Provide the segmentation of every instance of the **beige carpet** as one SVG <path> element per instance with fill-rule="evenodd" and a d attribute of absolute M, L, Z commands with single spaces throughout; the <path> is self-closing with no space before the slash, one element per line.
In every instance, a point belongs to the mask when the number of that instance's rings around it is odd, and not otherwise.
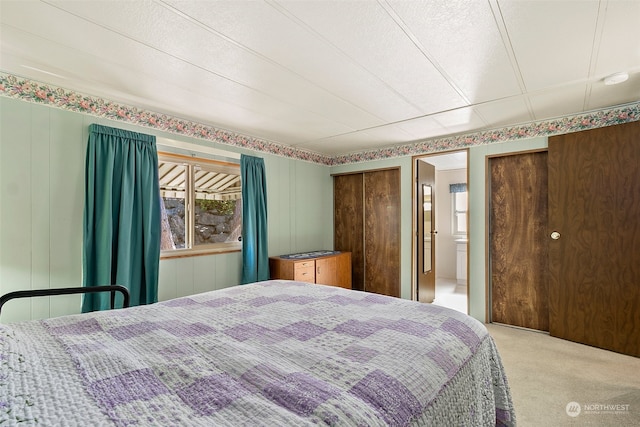
<path fill-rule="evenodd" d="M 551 337 L 547 334 L 489 323 L 487 327 L 496 342 L 509 381 L 519 426 L 640 426 L 640 359 Z"/>

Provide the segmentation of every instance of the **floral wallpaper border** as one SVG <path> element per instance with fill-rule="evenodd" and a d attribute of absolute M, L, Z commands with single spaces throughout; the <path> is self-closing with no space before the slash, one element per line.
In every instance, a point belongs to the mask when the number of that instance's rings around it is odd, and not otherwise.
<path fill-rule="evenodd" d="M 467 134 L 429 140 L 352 154 L 345 156 L 337 156 L 332 159 L 333 164 L 355 163 L 386 158 L 448 151 L 481 145 L 563 134 L 598 128 L 640 120 L 640 101 L 615 107 L 577 115 L 536 122 Z"/>
<path fill-rule="evenodd" d="M 640 101 L 620 106 L 577 115 L 529 123 L 522 125 L 398 145 L 385 148 L 332 157 L 257 138 L 250 137 L 198 123 L 113 102 L 0 72 L 0 96 L 4 96 L 47 105 L 67 110 L 125 122 L 140 126 L 192 137 L 217 143 L 331 166 L 446 151 L 480 145 L 568 133 L 640 120 Z"/>

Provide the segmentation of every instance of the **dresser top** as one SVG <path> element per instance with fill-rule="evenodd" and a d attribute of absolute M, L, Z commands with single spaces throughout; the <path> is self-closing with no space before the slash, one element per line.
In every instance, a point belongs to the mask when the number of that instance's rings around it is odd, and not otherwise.
<path fill-rule="evenodd" d="M 278 256 L 277 258 L 294 260 L 303 259 L 317 258 L 319 257 L 340 254 L 342 251 L 322 250 L 317 250 L 319 251 L 314 251 L 299 253 L 283 255 Z"/>

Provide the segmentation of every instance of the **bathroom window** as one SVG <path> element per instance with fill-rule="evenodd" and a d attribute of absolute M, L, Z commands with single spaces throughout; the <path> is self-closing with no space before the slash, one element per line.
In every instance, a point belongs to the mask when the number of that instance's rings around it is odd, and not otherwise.
<path fill-rule="evenodd" d="M 468 195 L 466 183 L 462 183 L 458 184 L 450 184 L 450 191 L 452 203 L 452 220 L 451 222 L 452 226 L 452 234 L 458 236 L 467 236 Z"/>

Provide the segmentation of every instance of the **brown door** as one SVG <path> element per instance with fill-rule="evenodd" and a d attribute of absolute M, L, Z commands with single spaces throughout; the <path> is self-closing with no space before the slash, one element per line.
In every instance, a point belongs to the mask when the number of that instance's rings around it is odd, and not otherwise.
<path fill-rule="evenodd" d="M 547 225 L 548 215 L 547 192 L 547 152 L 532 152 L 489 159 L 490 181 L 489 233 L 491 304 L 491 321 L 506 324 L 544 331 L 549 331 L 548 282 L 548 250 Z"/>
<path fill-rule="evenodd" d="M 549 246 L 550 268 L 550 335 L 635 356 L 640 356 L 640 121 L 625 124 L 569 134 L 549 138 L 549 237 Z"/>
<path fill-rule="evenodd" d="M 352 268 L 352 289 L 364 291 L 364 198 L 364 176 L 361 172 L 356 174 L 334 176 L 334 244 L 335 250 L 351 252 Z"/>
<path fill-rule="evenodd" d="M 364 191 L 365 213 L 364 217 L 365 259 L 365 291 L 378 293 L 400 298 L 400 169 L 390 169 L 364 173 Z"/>
<path fill-rule="evenodd" d="M 435 224 L 435 199 L 434 195 L 435 183 L 435 167 L 422 159 L 417 159 L 417 166 L 417 245 L 416 249 L 417 259 L 417 299 L 421 302 L 430 303 L 434 301 L 435 297 Z"/>
<path fill-rule="evenodd" d="M 334 245 L 336 250 L 351 252 L 352 266 L 352 289 L 371 292 L 400 297 L 400 174 L 399 169 L 389 169 L 334 176 Z"/>

